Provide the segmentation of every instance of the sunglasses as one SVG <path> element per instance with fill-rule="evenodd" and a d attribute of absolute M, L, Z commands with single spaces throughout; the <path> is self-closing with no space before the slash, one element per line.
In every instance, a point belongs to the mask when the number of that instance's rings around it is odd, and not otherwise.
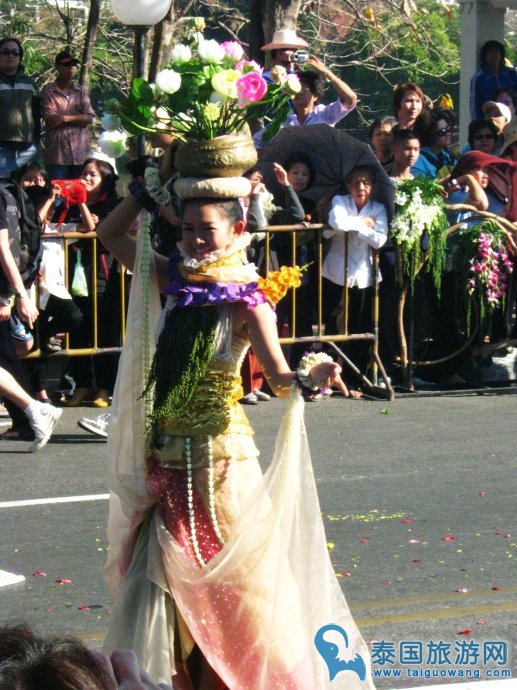
<path fill-rule="evenodd" d="M 474 135 L 473 139 L 476 140 L 486 140 L 495 139 L 495 136 L 492 134 L 487 134 L 480 134 Z"/>
<path fill-rule="evenodd" d="M 0 55 L 7 56 L 12 56 L 16 57 L 21 55 L 21 51 L 16 49 L 3 49 L 1 50 L 0 51 Z"/>
<path fill-rule="evenodd" d="M 436 136 L 440 136 L 440 137 L 452 132 L 452 128 L 449 126 L 447 126 L 447 127 L 439 129 L 438 128 L 435 132 Z"/>

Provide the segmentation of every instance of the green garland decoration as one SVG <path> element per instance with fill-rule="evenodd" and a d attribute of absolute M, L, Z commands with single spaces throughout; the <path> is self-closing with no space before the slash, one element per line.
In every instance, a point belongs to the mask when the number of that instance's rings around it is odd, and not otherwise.
<path fill-rule="evenodd" d="M 142 342 L 143 356 L 142 361 L 144 382 L 148 379 L 150 368 L 150 334 L 149 313 L 150 299 L 149 290 L 151 255 L 152 257 L 150 236 L 151 226 L 151 215 L 146 211 L 142 211 L 140 218 L 140 227 L 142 246 L 140 267 L 142 292 L 142 323 L 143 333 Z M 150 391 L 147 391 L 144 397 L 145 418 L 148 419 L 150 414 L 152 405 L 151 400 Z"/>
<path fill-rule="evenodd" d="M 190 307 L 177 307 L 168 312 L 165 318 L 164 326 L 158 340 L 155 354 L 151 366 L 147 383 L 143 394 L 144 398 L 152 389 L 154 405 L 152 413 L 148 416 L 148 435 L 155 440 L 159 422 L 169 416 L 182 414 L 191 401 L 198 383 L 202 380 L 215 353 L 215 337 L 219 314 L 219 310 L 214 306 Z"/>
<path fill-rule="evenodd" d="M 390 230 L 392 239 L 398 244 L 402 259 L 402 273 L 410 278 L 411 289 L 413 289 L 419 266 L 422 261 L 424 251 L 428 251 L 425 271 L 431 274 L 439 297 L 441 286 L 441 280 L 446 260 L 446 232 L 449 226 L 443 203 L 443 188 L 434 180 L 420 176 L 413 179 L 400 181 L 397 185 L 395 197 L 395 214 Z M 427 239 L 427 249 L 423 249 L 422 244 Z"/>

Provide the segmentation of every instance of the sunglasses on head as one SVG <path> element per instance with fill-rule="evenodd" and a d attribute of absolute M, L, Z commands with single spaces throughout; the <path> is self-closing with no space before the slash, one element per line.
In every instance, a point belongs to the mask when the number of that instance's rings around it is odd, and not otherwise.
<path fill-rule="evenodd" d="M 21 55 L 21 51 L 17 49 L 1 49 L 0 51 L 0 55 L 7 56 L 19 56 Z"/>
<path fill-rule="evenodd" d="M 435 132 L 437 136 L 443 136 L 449 133 L 451 133 L 452 129 L 451 126 L 449 126 L 439 129 L 437 129 L 436 132 Z"/>
<path fill-rule="evenodd" d="M 484 134 L 478 134 L 474 135 L 473 139 L 476 140 L 488 140 L 493 139 L 495 138 L 493 134 L 491 133 L 488 133 Z"/>

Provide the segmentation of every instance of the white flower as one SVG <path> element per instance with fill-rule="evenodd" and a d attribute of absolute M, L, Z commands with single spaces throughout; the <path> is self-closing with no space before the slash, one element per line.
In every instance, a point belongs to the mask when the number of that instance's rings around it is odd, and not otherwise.
<path fill-rule="evenodd" d="M 281 65 L 274 65 L 270 70 L 270 77 L 275 84 L 279 84 L 284 82 L 287 77 L 287 73 L 286 68 Z"/>
<path fill-rule="evenodd" d="M 204 40 L 199 43 L 198 50 L 199 57 L 203 62 L 211 64 L 216 64 L 221 62 L 225 55 L 224 49 L 216 40 Z"/>
<path fill-rule="evenodd" d="M 172 94 L 179 90 L 181 83 L 181 75 L 173 70 L 169 69 L 165 69 L 158 73 L 156 80 L 156 84 L 160 90 L 164 93 Z"/>
<path fill-rule="evenodd" d="M 311 371 L 313 367 L 321 363 L 329 363 L 333 362 L 332 358 L 325 353 L 307 352 L 301 359 L 298 367 L 296 371 L 299 380 L 302 385 L 315 391 L 319 389 L 319 384 L 314 382 L 311 376 Z"/>
<path fill-rule="evenodd" d="M 276 211 L 280 210 L 280 208 L 274 204 L 274 197 L 272 193 L 268 191 L 266 191 L 260 194 L 260 201 L 262 208 L 264 214 L 268 220 Z"/>
<path fill-rule="evenodd" d="M 283 86 L 286 92 L 290 95 L 295 95 L 300 92 L 301 88 L 301 84 L 299 79 L 296 74 L 288 74 L 284 82 Z"/>
<path fill-rule="evenodd" d="M 171 53 L 171 59 L 172 63 L 177 64 L 181 64 L 187 62 L 191 59 L 192 55 L 190 47 L 187 45 L 181 44 L 177 44 L 172 47 Z"/>
<path fill-rule="evenodd" d="M 117 158 L 123 155 L 127 151 L 126 142 L 127 135 L 124 131 L 116 130 L 114 131 L 106 131 L 101 134 L 98 139 L 98 144 L 102 152 L 109 157 L 113 158 Z"/>
<path fill-rule="evenodd" d="M 219 93 L 215 91 L 214 91 L 210 94 L 209 101 L 211 103 L 213 103 L 219 106 L 221 106 L 225 104 L 227 100 L 226 98 Z"/>
<path fill-rule="evenodd" d="M 116 115 L 107 113 L 101 119 L 101 124 L 104 130 L 109 131 L 117 130 L 121 125 L 121 119 Z"/>

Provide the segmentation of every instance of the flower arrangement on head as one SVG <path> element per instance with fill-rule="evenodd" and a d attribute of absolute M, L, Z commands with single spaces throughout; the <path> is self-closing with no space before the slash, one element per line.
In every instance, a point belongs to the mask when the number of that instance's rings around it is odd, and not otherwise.
<path fill-rule="evenodd" d="M 402 273 L 409 277 L 412 286 L 424 259 L 424 251 L 427 256 L 426 271 L 431 273 L 436 289 L 440 293 L 441 277 L 445 264 L 446 234 L 449 224 L 444 210 L 443 189 L 435 180 L 421 177 L 401 181 L 397 185 L 395 196 L 395 212 L 390 231 L 392 237 L 400 252 Z"/>
<path fill-rule="evenodd" d="M 242 46 L 234 41 L 219 42 L 203 37 L 204 19 L 194 18 L 185 43 L 177 44 L 172 48 L 170 64 L 157 75 L 155 83 L 151 84 L 142 78 L 134 79 L 128 96 L 106 102 L 107 116 L 101 120 L 105 131 L 98 140 L 101 148 L 112 155 L 120 155 L 125 149 L 126 133 L 133 135 L 149 132 L 168 133 L 181 141 L 204 141 L 240 132 L 250 118 L 266 116 L 270 124 L 266 134 L 268 139 L 275 135 L 290 111 L 289 98 L 300 90 L 300 83 L 296 75 L 288 75 L 283 69 L 277 69 L 274 74 L 275 83 L 269 84 L 262 76 L 263 68 L 253 61 L 245 60 Z"/>

